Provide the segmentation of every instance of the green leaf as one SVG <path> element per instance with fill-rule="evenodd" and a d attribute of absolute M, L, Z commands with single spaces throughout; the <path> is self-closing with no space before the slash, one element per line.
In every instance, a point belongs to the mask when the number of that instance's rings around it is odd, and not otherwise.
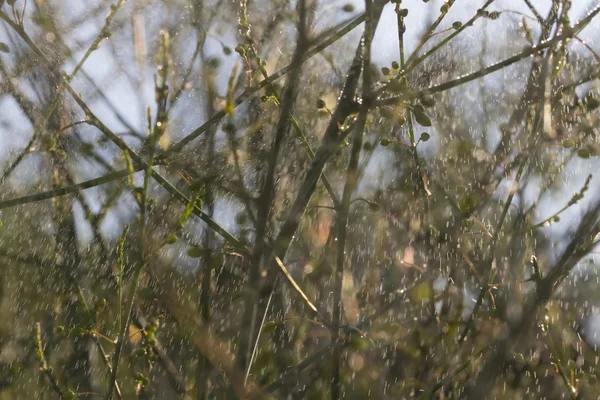
<path fill-rule="evenodd" d="M 572 140 L 570 139 L 566 139 L 562 141 L 561 145 L 565 148 L 572 148 L 575 144 L 576 143 Z"/>
<path fill-rule="evenodd" d="M 42 139 L 43 147 L 45 151 L 49 151 L 55 148 L 55 147 L 57 143 L 56 138 L 47 135 Z"/>
<path fill-rule="evenodd" d="M 600 101 L 592 96 L 591 93 L 587 95 L 584 100 L 587 110 L 590 111 L 594 110 L 600 106 Z"/>
<path fill-rule="evenodd" d="M 78 398 L 77 393 L 76 393 L 71 389 L 70 389 L 64 393 L 62 397 L 67 400 L 72 400 Z"/>
<path fill-rule="evenodd" d="M 406 123 L 407 122 L 405 117 L 402 115 L 400 115 L 396 117 L 396 123 L 401 126 L 404 126 Z"/>
<path fill-rule="evenodd" d="M 262 330 L 264 334 L 269 334 L 273 332 L 274 332 L 278 325 L 275 321 L 269 321 L 264 324 Z"/>
<path fill-rule="evenodd" d="M 94 308 L 97 312 L 98 311 L 106 307 L 107 303 L 107 300 L 104 298 L 99 298 L 95 304 Z"/>
<path fill-rule="evenodd" d="M 421 104 L 425 107 L 431 107 L 435 105 L 435 101 L 434 98 L 428 95 L 422 95 L 419 100 Z"/>
<path fill-rule="evenodd" d="M 222 129 L 225 133 L 233 134 L 236 132 L 236 128 L 235 124 L 231 123 L 227 123 L 223 124 Z M 232 115 L 234 109 L 232 104 L 228 104 L 226 107 L 226 112 L 230 115 Z M 264 101 L 268 101 L 272 98 L 268 96 L 264 96 L 265 100 Z M 263 101 L 263 97 L 262 95 L 261 97 L 261 101 Z"/>
<path fill-rule="evenodd" d="M 420 141 L 425 142 L 427 142 L 430 138 L 430 134 L 426 132 L 424 132 L 421 134 Z"/>
<path fill-rule="evenodd" d="M 384 146 L 385 147 L 386 147 L 390 145 L 392 141 L 390 139 L 386 138 L 382 138 L 380 141 L 380 145 Z"/>
<path fill-rule="evenodd" d="M 359 351 L 363 351 L 368 350 L 371 346 L 371 341 L 364 337 L 357 335 L 353 335 L 353 336 L 350 341 L 350 346 L 355 350 Z"/>
<path fill-rule="evenodd" d="M 192 258 L 198 258 L 202 256 L 205 252 L 205 249 L 200 247 L 193 247 L 187 250 L 187 255 Z"/>
<path fill-rule="evenodd" d="M 423 111 L 422 113 L 414 111 L 413 114 L 417 123 L 418 123 L 422 126 L 428 127 L 432 126 L 432 122 L 430 118 Z"/>
<path fill-rule="evenodd" d="M 412 105 L 412 109 L 414 113 L 424 113 L 425 111 L 425 110 L 423 106 L 424 105 L 416 104 L 413 107 Z"/>
<path fill-rule="evenodd" d="M 6 43 L 2 42 L 0 42 L 0 52 L 7 53 L 11 52 L 10 51 L 10 49 Z"/>
<path fill-rule="evenodd" d="M 67 159 L 68 158 L 68 154 L 64 151 L 60 149 L 54 148 L 48 150 L 53 153 L 59 157 L 63 159 Z"/>
<path fill-rule="evenodd" d="M 175 233 L 171 233 L 167 238 L 165 241 L 168 244 L 172 244 L 176 243 L 178 239 L 176 234 Z"/>
<path fill-rule="evenodd" d="M 586 159 L 590 158 L 591 154 L 590 151 L 584 148 L 582 148 L 578 150 L 577 154 L 580 158 L 585 159 Z"/>
<path fill-rule="evenodd" d="M 476 207 L 479 202 L 479 197 L 476 193 L 472 192 L 470 192 L 461 197 L 461 198 L 458 203 L 458 206 L 461 211 L 466 212 L 472 212 Z"/>
<path fill-rule="evenodd" d="M 411 300 L 417 303 L 421 303 L 429 300 L 433 290 L 430 284 L 424 283 L 420 283 L 410 290 L 409 297 L 410 295 Z"/>
<path fill-rule="evenodd" d="M 234 51 L 236 51 L 242 57 L 246 57 L 246 51 L 245 47 L 241 44 L 239 44 L 235 47 Z"/>

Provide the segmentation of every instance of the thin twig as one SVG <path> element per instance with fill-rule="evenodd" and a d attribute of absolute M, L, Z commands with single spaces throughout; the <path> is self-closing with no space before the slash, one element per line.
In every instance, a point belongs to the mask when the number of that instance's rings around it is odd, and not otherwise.
<path fill-rule="evenodd" d="M 555 45 L 562 40 L 568 39 L 588 25 L 600 12 L 600 5 L 590 12 L 579 22 L 571 29 L 567 29 L 561 34 L 554 37 L 535 46 L 530 47 L 519 53 L 513 56 L 484 68 L 456 79 L 418 91 L 412 93 L 408 91 L 401 95 L 378 100 L 373 104 L 377 107 L 396 104 L 402 101 L 427 95 L 443 92 L 453 88 L 490 74 L 538 53 Z M 594 78 L 590 77 L 590 80 Z"/>
<path fill-rule="evenodd" d="M 226 114 L 226 110 L 221 110 L 213 116 L 201 126 L 193 131 L 184 138 L 172 146 L 158 157 L 161 160 L 166 160 L 171 156 L 179 152 L 188 144 L 220 121 Z M 356 18 L 349 24 L 342 29 L 336 32 L 326 33 L 332 35 L 319 44 L 307 51 L 302 60 L 304 62 L 320 52 L 343 37 L 349 32 L 361 24 L 364 20 L 364 13 Z M 235 99 L 235 106 L 239 105 L 256 93 L 292 70 L 291 64 L 270 75 L 268 79 L 265 79 L 255 86 L 248 88 Z"/>
<path fill-rule="evenodd" d="M 259 198 L 257 202 L 257 218 L 255 246 L 252 257 L 252 263 L 249 280 L 250 288 L 256 288 L 260 281 L 261 267 L 264 255 L 271 251 L 267 248 L 267 231 L 269 227 L 270 215 L 276 190 L 277 178 L 277 163 L 280 150 L 292 119 L 292 112 L 298 92 L 302 62 L 308 43 L 306 32 L 306 7 L 305 0 L 300 0 L 299 7 L 298 38 L 291 64 L 292 68 L 288 77 L 286 90 L 280 108 L 280 114 L 271 146 L 267 156 L 267 171 L 263 178 L 263 182 Z M 250 295 L 242 325 L 252 327 L 241 343 L 238 358 L 238 366 L 248 372 L 251 366 L 249 362 L 251 356 L 253 344 L 260 339 L 260 330 L 255 335 L 254 328 L 257 324 L 259 305 L 263 300 L 258 295 L 258 291 L 253 291 Z M 242 1 L 240 9 L 240 31 L 244 34 L 246 41 L 250 42 L 250 26 L 247 21 L 246 1 Z M 249 53 L 260 62 L 253 45 L 249 45 Z M 264 69 L 262 74 L 267 75 Z M 285 266 L 281 271 L 286 271 Z"/>
<path fill-rule="evenodd" d="M 362 147 L 364 131 L 369 110 L 366 100 L 362 106 L 355 126 L 350 158 L 348 164 L 340 209 L 338 210 L 336 223 L 337 237 L 336 269 L 334 275 L 333 301 L 332 330 L 332 343 L 339 343 L 342 307 L 342 291 L 346 250 L 346 241 L 348 229 L 348 218 L 352 195 L 357 185 L 359 158 Z M 362 95 L 364 100 L 370 95 L 372 78 L 369 70 L 371 63 L 371 43 L 374 29 L 372 18 L 372 0 L 365 0 L 366 14 L 364 39 L 362 49 L 363 75 Z M 331 380 L 331 399 L 336 400 L 340 398 L 341 392 L 340 376 L 341 372 L 341 354 L 339 345 L 333 348 L 333 368 Z"/>

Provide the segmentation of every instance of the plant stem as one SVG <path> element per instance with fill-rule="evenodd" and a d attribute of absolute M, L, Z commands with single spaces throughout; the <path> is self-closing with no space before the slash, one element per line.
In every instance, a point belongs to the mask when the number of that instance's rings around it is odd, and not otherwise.
<path fill-rule="evenodd" d="M 212 247 L 213 237 L 213 232 L 209 229 L 205 229 L 203 233 L 203 244 L 204 252 L 203 256 L 200 260 L 198 266 L 200 274 L 199 278 L 200 290 L 200 309 L 201 319 L 204 324 L 208 325 L 211 317 L 211 282 L 214 256 Z M 209 398 L 209 374 L 211 366 L 207 358 L 200 353 L 199 363 L 197 371 L 198 377 L 196 384 L 196 398 L 199 400 Z M 207 115 L 213 114 L 214 110 L 213 105 L 216 99 L 217 92 L 215 86 L 215 80 L 213 74 L 203 69 L 203 76 L 206 81 L 206 95 L 208 100 L 205 107 Z M 207 166 L 213 165 L 215 157 L 215 141 L 216 129 L 210 129 L 203 145 L 206 149 Z M 208 211 L 208 216 L 212 218 L 214 214 L 214 199 L 212 187 L 206 185 L 203 190 L 204 194 L 203 205 Z M 205 54 L 202 50 L 202 58 Z"/>
<path fill-rule="evenodd" d="M 169 59 L 169 36 L 165 31 L 161 31 L 162 68 L 160 72 L 162 78 L 160 86 L 155 87 L 157 98 L 157 114 L 153 130 L 151 124 L 150 111 L 148 111 L 149 136 L 148 139 L 148 159 L 146 163 L 143 185 L 141 194 L 140 227 L 140 231 L 139 235 L 140 245 L 139 251 L 140 255 L 134 274 L 133 287 L 130 294 L 129 303 L 124 326 L 120 326 L 120 336 L 117 342 L 113 359 L 112 374 L 107 393 L 107 399 L 111 400 L 113 391 L 116 384 L 116 380 L 119 361 L 130 322 L 142 270 L 145 264 L 146 240 L 147 203 L 149 182 L 152 175 L 155 149 L 157 144 L 165 130 L 167 121 L 166 111 L 167 103 L 167 82 Z M 120 318 L 119 323 L 122 324 L 122 309 L 120 308 Z M 123 285 L 120 279 L 120 287 Z"/>
<path fill-rule="evenodd" d="M 407 74 L 423 62 L 427 58 L 432 55 L 467 28 L 473 25 L 475 21 L 481 17 L 479 10 L 486 10 L 487 6 L 488 8 L 494 0 L 487 0 L 486 2 L 471 19 L 462 25 L 451 34 L 442 40 L 421 56 L 415 58 L 409 64 L 405 70 L 401 71 L 401 74 L 405 75 Z"/>
<path fill-rule="evenodd" d="M 440 14 L 436 20 L 432 23 L 425 33 L 424 33 L 415 49 L 409 57 L 406 63 L 410 65 L 418 55 L 418 54 L 427 42 L 448 13 L 446 12 L 440 12 Z M 448 5 L 448 11 L 451 8 L 455 1 L 456 0 L 449 0 L 444 4 Z M 404 70 L 404 65 L 402 65 L 401 70 Z"/>
<path fill-rule="evenodd" d="M 184 138 L 172 146 L 158 157 L 161 160 L 166 160 L 171 156 L 179 152 L 188 144 L 220 121 L 227 114 L 225 110 L 221 110 L 213 116 L 201 126 L 193 131 Z M 316 45 L 306 52 L 301 62 L 303 62 L 311 58 L 343 37 L 349 32 L 361 24 L 364 20 L 364 14 L 359 16 L 345 27 L 338 31 L 332 33 L 330 37 L 324 40 L 321 44 Z M 274 73 L 256 85 L 248 88 L 235 99 L 235 106 L 239 105 L 256 93 L 284 75 L 291 71 L 294 65 L 290 64 Z"/>
<path fill-rule="evenodd" d="M 31 138 L 25 148 L 20 154 L 9 166 L 2 174 L 0 178 L 0 184 L 2 184 L 32 148 L 37 138 L 45 128 L 49 120 L 56 110 L 60 102 L 60 100 L 65 88 L 64 84 L 60 84 L 58 90 L 51 103 L 51 105 L 47 111 L 42 121 L 34 131 Z M 77 64 L 71 74 L 63 77 L 67 83 L 71 81 L 82 67 L 85 62 L 93 51 L 97 49 L 101 41 L 104 40 L 108 32 L 108 29 L 117 12 L 121 7 L 125 0 L 119 0 L 111 9 L 110 13 L 106 18 L 105 23 L 99 34 L 88 48 L 81 59 Z M 18 33 L 25 32 L 23 21 L 12 22 L 7 15 L 0 11 L 0 17 L 9 23 L 14 30 Z M 23 13 L 21 18 L 25 18 Z M 26 10 L 24 6 L 23 12 Z"/>
<path fill-rule="evenodd" d="M 492 283 L 494 275 L 494 266 L 496 249 L 502 227 L 516 193 L 516 190 L 510 193 L 505 204 L 491 240 L 489 254 L 487 264 L 486 274 L 482 282 L 482 286 L 478 295 L 475 305 L 459 339 L 459 343 L 462 343 L 466 338 L 473 325 L 484 298 Z M 518 186 L 521 177 L 527 162 L 527 157 L 525 156 L 521 162 L 520 166 L 517 172 L 514 185 Z M 534 129 L 532 136 L 536 134 Z"/>
<path fill-rule="evenodd" d="M 109 376 L 112 376 L 112 368 L 108 360 L 108 356 L 101 342 L 99 337 L 97 335 L 93 335 L 93 338 L 96 345 L 100 354 L 100 356 L 104 364 Z M 82 290 L 81 285 L 76 286 L 78 296 L 90 318 L 93 318 L 93 314 L 85 297 Z M 122 396 L 121 390 L 118 382 L 115 382 L 115 392 L 118 399 L 121 400 Z"/>
<path fill-rule="evenodd" d="M 513 56 L 484 68 L 456 79 L 422 90 L 410 93 L 410 92 L 375 101 L 374 106 L 379 107 L 389 105 L 393 105 L 408 99 L 443 92 L 453 88 L 490 74 L 538 53 L 555 45 L 562 40 L 568 39 L 588 25 L 600 12 L 600 5 L 591 11 L 572 28 L 567 30 L 551 39 L 543 42 L 533 47 L 529 47 L 525 50 Z"/>
<path fill-rule="evenodd" d="M 71 185 L 47 191 L 21 197 L 0 201 L 0 209 L 8 208 L 25 204 L 46 200 L 91 188 L 129 176 L 130 172 L 128 169 L 124 169 L 106 175 L 76 184 Z M 136 170 L 142 170 L 143 166 L 137 166 Z"/>
<path fill-rule="evenodd" d="M 448 384 L 457 376 L 463 371 L 470 366 L 473 361 L 480 356 L 484 354 L 491 349 L 493 344 L 494 340 L 492 340 L 474 354 L 467 360 L 456 369 L 456 370 L 436 384 L 428 391 L 421 397 L 425 400 L 429 400 L 432 399 L 434 394 L 440 389 L 444 386 Z"/>
<path fill-rule="evenodd" d="M 36 347 L 37 357 L 40 363 L 40 370 L 45 374 L 49 381 L 53 390 L 56 392 L 61 399 L 65 399 L 65 395 L 63 391 L 60 387 L 51 369 L 48 364 L 44 354 L 44 347 L 42 342 L 41 333 L 41 326 L 38 321 L 35 325 L 34 339 Z"/>
<path fill-rule="evenodd" d="M 363 74 L 362 92 L 363 102 L 354 130 L 354 135 L 340 209 L 338 210 L 336 223 L 337 237 L 336 271 L 334 276 L 332 328 L 332 343 L 339 345 L 333 348 L 333 368 L 331 382 L 331 399 L 336 400 L 340 398 L 341 390 L 340 378 L 341 368 L 340 330 L 342 317 L 342 297 L 346 242 L 348 227 L 348 215 L 352 196 L 357 184 L 359 159 L 363 141 L 363 136 L 368 114 L 368 104 L 366 100 L 371 92 L 371 76 L 370 72 L 371 58 L 371 46 L 373 27 L 372 14 L 372 0 L 365 0 L 366 13 L 365 28 L 362 50 Z"/>
<path fill-rule="evenodd" d="M 292 118 L 292 111 L 296 98 L 300 79 L 302 62 L 308 43 L 306 32 L 306 8 L 305 0 L 300 0 L 299 9 L 298 38 L 291 64 L 292 68 L 287 81 L 287 87 L 280 108 L 280 113 L 272 144 L 267 156 L 267 170 L 263 180 L 261 191 L 257 204 L 257 220 L 255 245 L 252 257 L 252 269 L 250 273 L 249 284 L 253 291 L 250 296 L 242 323 L 246 327 L 256 328 L 260 305 L 264 300 L 256 290 L 261 278 L 261 268 L 264 255 L 269 253 L 266 242 L 271 210 L 276 189 L 276 170 L 279 153 Z M 254 329 L 250 329 L 249 335 L 243 337 L 238 356 L 238 367 L 249 372 L 252 350 L 252 344 L 260 339 L 260 330 L 255 334 Z M 246 41 L 250 42 L 250 29 L 247 19 L 245 1 L 241 1 L 240 15 L 240 29 L 244 34 Z M 250 53 L 260 62 L 252 45 L 250 45 Z"/>
<path fill-rule="evenodd" d="M 412 112 L 406 111 L 406 118 L 408 125 L 408 133 L 411 146 L 409 149 L 414 161 L 417 178 L 417 186 L 420 193 L 423 198 L 423 205 L 424 211 L 420 216 L 425 222 L 424 224 L 426 232 L 425 238 L 426 258 L 426 264 L 429 264 L 428 256 L 429 258 L 431 243 L 430 239 L 429 214 L 429 198 L 425 184 L 425 177 L 421 169 L 421 163 L 417 151 L 417 142 L 415 142 L 414 124 Z M 400 69 L 404 71 L 405 67 L 404 35 L 406 28 L 403 16 L 400 11 L 401 9 L 400 5 L 396 5 L 398 37 L 400 60 Z M 435 307 L 435 292 L 433 289 L 433 284 L 431 284 L 431 289 L 429 292 L 429 305 L 431 317 L 435 317 L 436 312 Z M 401 75 L 401 80 L 404 87 L 408 88 L 408 79 L 406 75 Z M 440 23 L 445 13 L 442 13 L 436 22 Z M 451 7 L 452 1 L 447 4 Z"/>

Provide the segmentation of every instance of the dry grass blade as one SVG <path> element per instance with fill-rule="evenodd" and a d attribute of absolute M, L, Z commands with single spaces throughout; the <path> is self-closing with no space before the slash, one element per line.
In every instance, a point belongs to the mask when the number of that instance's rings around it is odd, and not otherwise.
<path fill-rule="evenodd" d="M 291 275 L 279 257 L 275 256 L 274 258 L 281 271 L 297 293 L 302 297 L 310 309 L 312 309 L 315 313 L 319 313 L 316 307 L 309 299 L 308 296 L 304 293 L 300 287 Z"/>

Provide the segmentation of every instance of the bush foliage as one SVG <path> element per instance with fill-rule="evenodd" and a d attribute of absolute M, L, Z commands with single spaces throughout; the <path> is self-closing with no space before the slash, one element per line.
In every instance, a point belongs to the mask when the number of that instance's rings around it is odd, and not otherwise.
<path fill-rule="evenodd" d="M 594 254 L 600 230 L 598 180 L 590 174 L 598 165 L 600 105 L 598 54 L 592 39 L 600 10 L 567 0 L 474 1 L 366 0 L 352 3 L 311 0 L 160 0 L 67 2 L 48 0 L 0 0 L 0 117 L 3 148 L 1 157 L 0 302 L 0 397 L 4 399 L 257 398 L 587 399 L 600 397 L 597 381 L 598 278 Z"/>

